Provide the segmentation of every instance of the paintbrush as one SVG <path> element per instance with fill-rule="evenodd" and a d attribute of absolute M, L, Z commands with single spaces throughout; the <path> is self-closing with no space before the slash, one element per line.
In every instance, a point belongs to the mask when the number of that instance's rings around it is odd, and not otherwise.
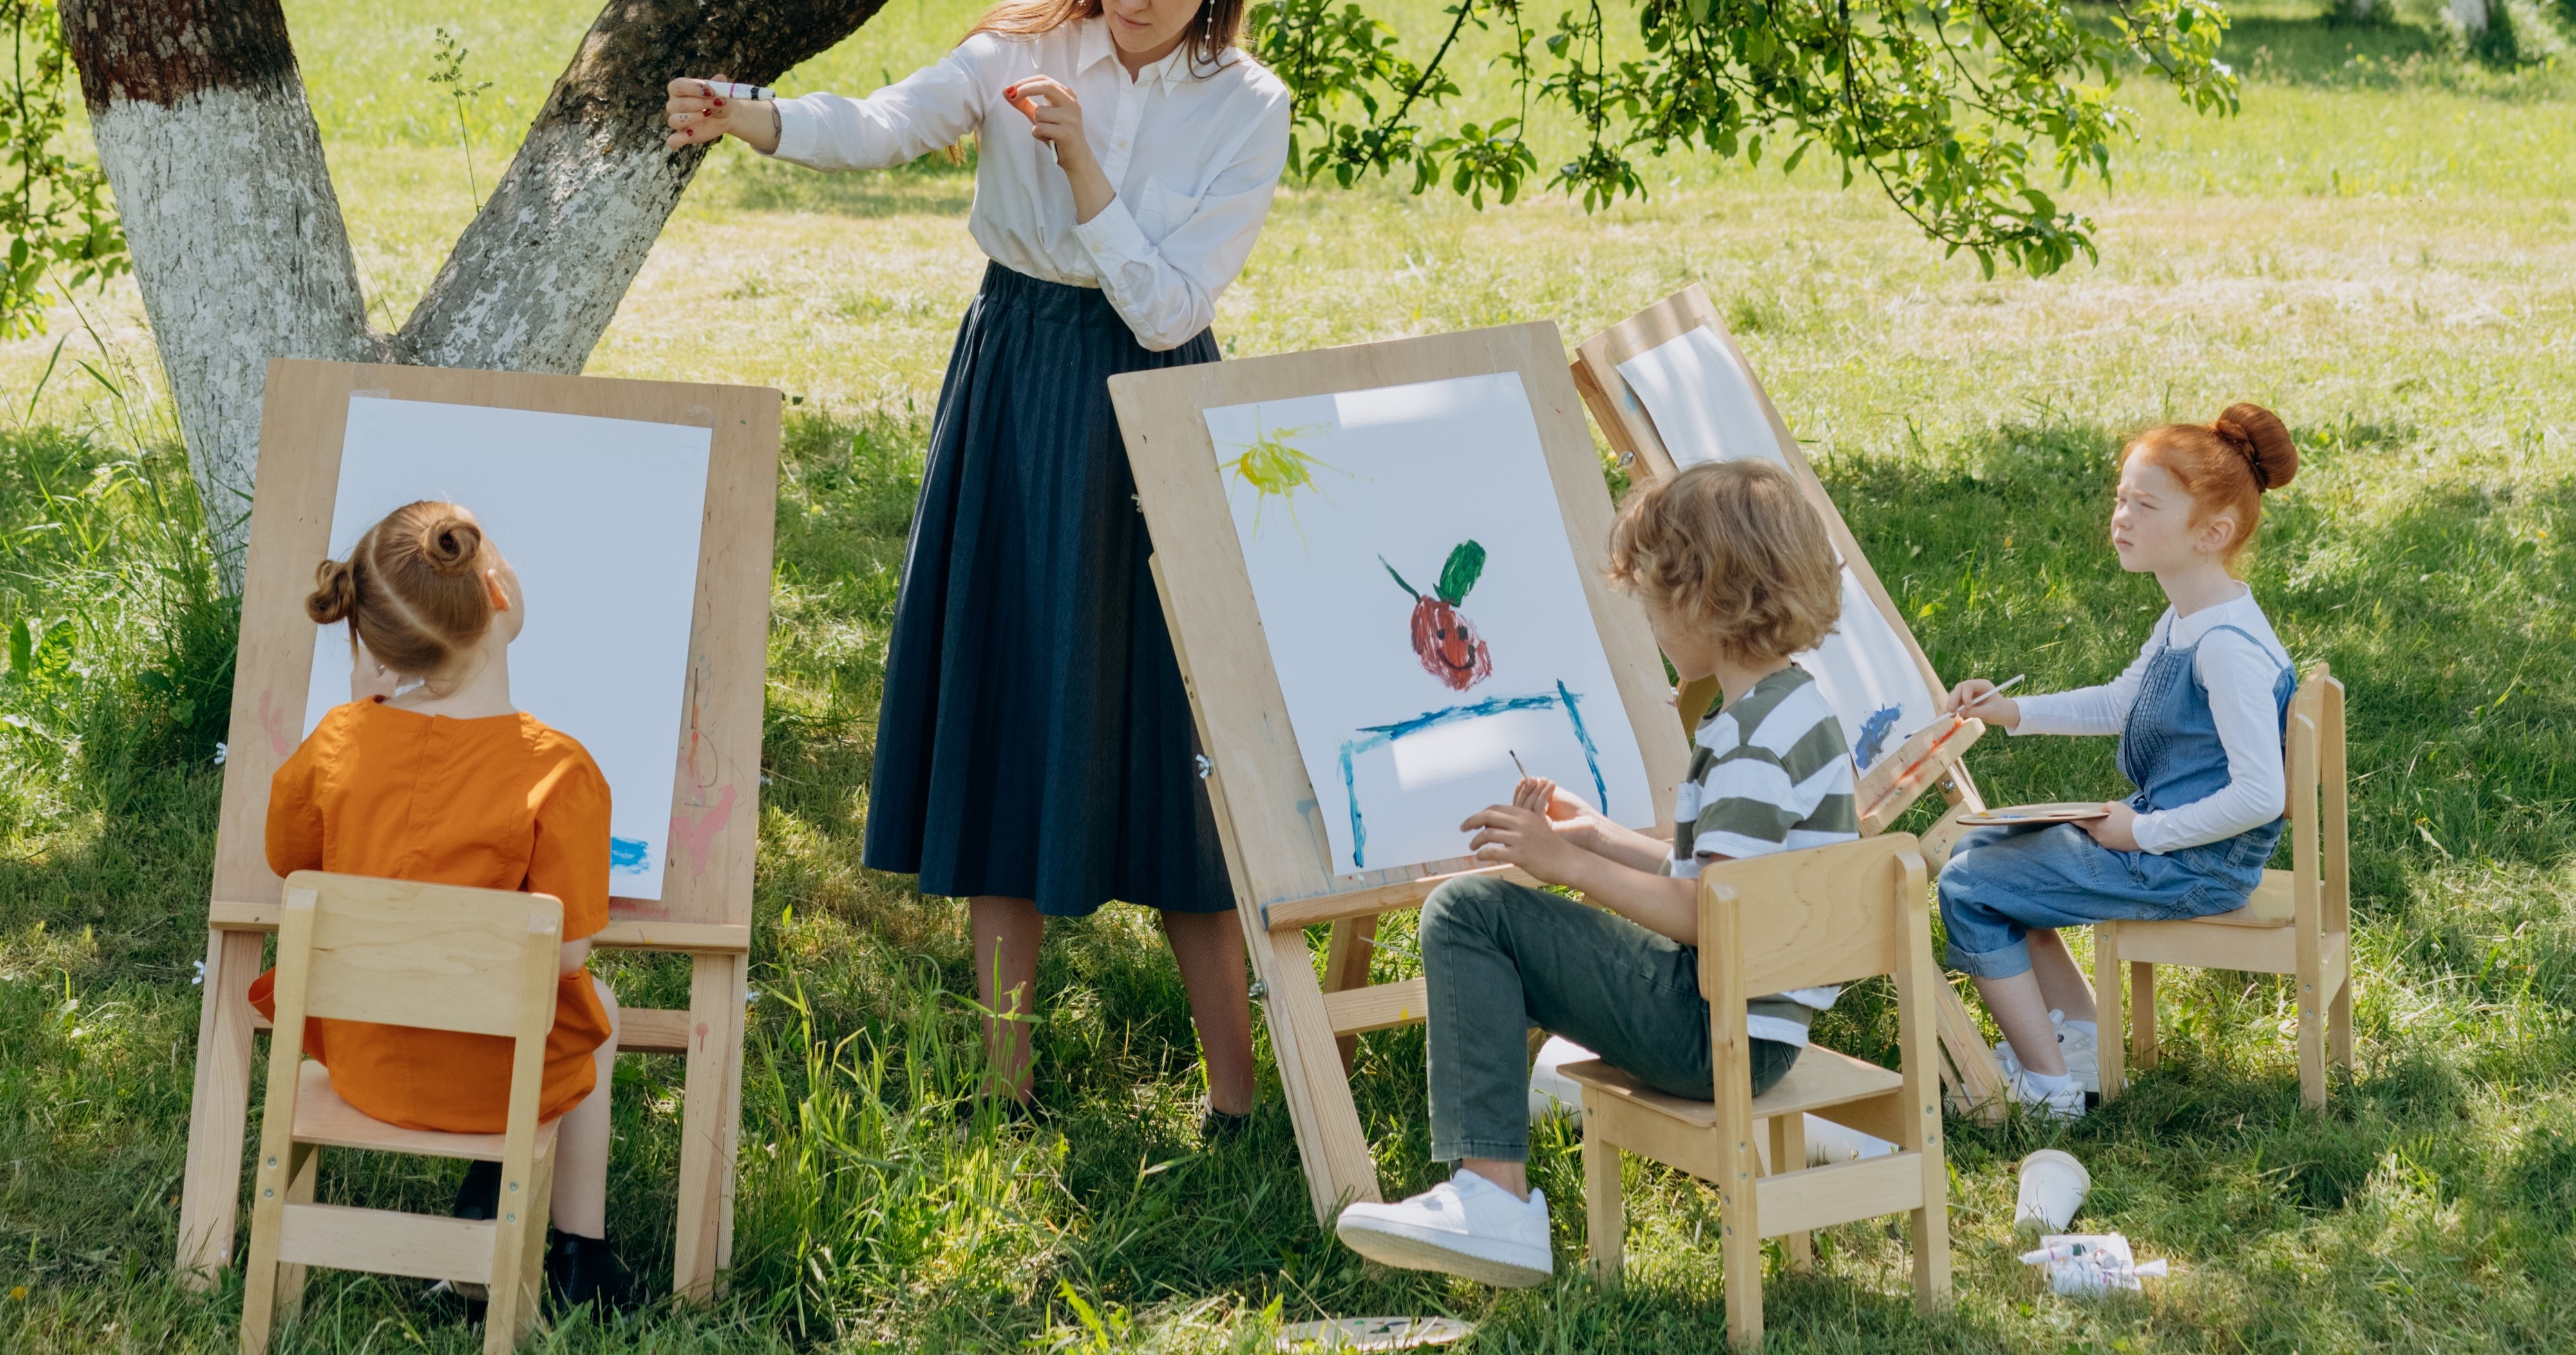
<path fill-rule="evenodd" d="M 1522 779 L 1530 779 L 1530 775 L 1518 757 L 1516 751 L 1506 749 Z"/>

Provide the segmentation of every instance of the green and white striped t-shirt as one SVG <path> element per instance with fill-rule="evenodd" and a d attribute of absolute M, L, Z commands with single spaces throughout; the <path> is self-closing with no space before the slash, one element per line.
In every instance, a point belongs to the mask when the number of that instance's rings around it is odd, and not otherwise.
<path fill-rule="evenodd" d="M 1854 769 L 1840 721 L 1809 674 L 1794 664 L 1761 680 L 1737 702 L 1712 711 L 1698 727 L 1688 778 L 1676 789 L 1673 876 L 1695 879 L 1708 858 L 1744 858 L 1852 841 L 1858 837 Z M 1803 1046 L 1813 1013 L 1832 1006 L 1840 989 L 1831 986 L 1792 990 L 1748 1003 L 1748 1035 Z"/>

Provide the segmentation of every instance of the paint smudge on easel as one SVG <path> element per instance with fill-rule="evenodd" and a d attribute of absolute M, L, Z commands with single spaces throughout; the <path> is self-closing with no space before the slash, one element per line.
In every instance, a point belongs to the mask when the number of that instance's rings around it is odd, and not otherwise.
<path fill-rule="evenodd" d="M 715 835 L 723 829 L 729 819 L 736 798 L 734 786 L 728 784 L 723 787 L 716 805 L 693 821 L 684 810 L 674 813 L 670 821 L 674 860 L 684 848 L 690 856 L 692 877 L 703 875 L 708 849 Z"/>
<path fill-rule="evenodd" d="M 285 725 L 284 713 L 276 707 L 271 690 L 262 690 L 260 706 L 260 722 L 274 753 L 281 758 L 292 754 L 297 740 L 291 737 Z"/>

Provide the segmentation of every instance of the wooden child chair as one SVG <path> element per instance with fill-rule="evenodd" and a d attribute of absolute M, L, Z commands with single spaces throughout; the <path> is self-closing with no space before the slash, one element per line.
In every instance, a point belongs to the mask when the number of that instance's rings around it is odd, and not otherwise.
<path fill-rule="evenodd" d="M 2128 1037 L 2131 1058 L 2143 1069 L 2157 1063 L 2154 966 L 2159 963 L 2296 976 L 2299 1062 L 2303 1103 L 2321 1108 L 2327 1100 L 2327 1059 L 2349 1071 L 2353 1041 L 2347 821 L 2348 803 L 2343 686 L 2319 663 L 2292 698 L 2286 743 L 2287 793 L 2285 812 L 2291 823 L 2292 870 L 2268 870 L 2243 908 L 2190 920 L 2126 920 L 2094 925 L 2101 1095 L 2108 1102 L 2125 1087 L 2121 1039 L 2124 1005 L 2134 1006 Z M 2123 1004 L 2121 962 L 2128 961 L 2134 1003 Z"/>
<path fill-rule="evenodd" d="M 1947 1304 L 1950 1284 L 1934 996 L 1943 986 L 1930 950 L 1925 868 L 1911 834 L 1889 833 L 1862 841 L 1711 865 L 1701 876 L 1699 978 L 1710 1005 L 1714 1100 L 1690 1100 L 1658 1093 L 1597 1059 L 1568 1065 L 1561 1071 L 1583 1087 L 1584 1154 L 1590 1251 L 1597 1278 L 1616 1279 L 1625 1242 L 1620 1152 L 1635 1152 L 1715 1183 L 1722 1201 L 1721 1238 L 1730 1338 L 1740 1346 L 1758 1346 L 1762 1335 L 1761 1238 L 1784 1235 L 1791 1265 L 1807 1264 L 1811 1229 L 1896 1212 L 1911 1213 L 1917 1301 L 1927 1308 Z M 1787 1076 L 1760 1097 L 1751 1096 L 1746 1002 L 1761 994 L 1851 981 L 1882 973 L 1896 977 L 1902 1070 L 1892 1071 L 1820 1046 L 1807 1046 Z M 1892 1155 L 1805 1169 L 1804 1119 L 1807 1112 L 1898 1144 Z M 1758 1176 L 1754 1121 L 1770 1120 L 1772 1173 Z"/>
<path fill-rule="evenodd" d="M 278 947 L 275 1026 L 254 1194 L 242 1323 L 244 1355 L 265 1355 L 275 1322 L 297 1311 L 306 1268 L 313 1265 L 484 1285 L 489 1290 L 484 1351 L 508 1353 L 534 1320 L 541 1285 L 556 1124 L 537 1122 L 546 1043 L 555 1016 L 562 906 L 549 896 L 300 871 L 286 879 Z M 305 1021 L 317 1017 L 502 1036 L 515 1040 L 505 1134 L 459 1134 L 401 1128 L 372 1119 L 337 1096 L 322 1065 L 301 1059 Z M 501 1165 L 500 1218 L 478 1221 L 315 1203 L 319 1153 L 324 1146 L 494 1161 Z"/>

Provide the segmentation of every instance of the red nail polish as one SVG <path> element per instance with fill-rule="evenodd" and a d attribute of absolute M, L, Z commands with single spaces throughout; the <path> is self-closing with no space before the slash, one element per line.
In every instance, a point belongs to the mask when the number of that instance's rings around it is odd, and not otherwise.
<path fill-rule="evenodd" d="M 722 108 L 724 105 L 724 100 L 718 98 L 713 101 L 713 106 L 717 108 Z"/>

